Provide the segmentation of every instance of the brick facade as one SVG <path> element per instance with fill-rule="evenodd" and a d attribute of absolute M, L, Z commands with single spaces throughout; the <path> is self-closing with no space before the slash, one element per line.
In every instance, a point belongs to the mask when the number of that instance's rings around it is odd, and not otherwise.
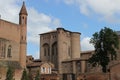
<path fill-rule="evenodd" d="M 26 9 L 24 1 L 23 4 L 19 14 L 19 24 L 17 24 L 1 19 L 0 20 L 0 62 L 2 65 L 1 64 L 0 69 L 4 68 L 4 71 L 0 74 L 2 75 L 1 78 L 3 80 L 5 80 L 6 73 L 8 65 L 9 66 L 13 66 L 14 63 L 14 67 L 15 66 L 19 66 L 19 70 L 17 67 L 13 68 L 15 69 L 15 80 L 19 80 L 21 79 L 22 69 L 25 68 L 26 68 L 26 53 L 27 37 L 26 35 L 27 31 L 27 14 L 28 16 Z M 3 64 L 4 61 L 4 66 Z M 1 69 L 0 71 L 1 73 Z"/>

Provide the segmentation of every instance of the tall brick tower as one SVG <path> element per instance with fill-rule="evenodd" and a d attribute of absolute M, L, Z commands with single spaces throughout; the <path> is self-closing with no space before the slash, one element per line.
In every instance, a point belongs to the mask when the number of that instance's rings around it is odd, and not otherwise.
<path fill-rule="evenodd" d="M 24 68 L 26 67 L 26 51 L 27 41 L 27 37 L 26 39 L 27 35 L 26 37 L 27 31 L 27 14 L 28 16 L 26 8 L 24 1 L 23 4 L 19 14 L 19 24 L 21 29 L 20 34 L 20 38 L 21 36 L 20 41 L 20 63 L 23 69 Z"/>
<path fill-rule="evenodd" d="M 40 58 L 42 61 L 46 61 L 50 62 L 54 64 L 56 69 L 58 70 L 59 74 L 63 74 L 64 71 L 63 70 L 62 62 L 67 61 L 72 62 L 72 60 L 79 59 L 80 57 L 80 33 L 78 32 L 74 32 L 66 30 L 63 28 L 57 28 L 57 30 L 55 30 L 41 34 L 40 35 Z M 71 73 L 75 73 L 75 68 L 77 68 L 73 66 L 72 68 L 74 68 L 71 71 Z M 74 62 L 70 64 L 75 64 Z"/>

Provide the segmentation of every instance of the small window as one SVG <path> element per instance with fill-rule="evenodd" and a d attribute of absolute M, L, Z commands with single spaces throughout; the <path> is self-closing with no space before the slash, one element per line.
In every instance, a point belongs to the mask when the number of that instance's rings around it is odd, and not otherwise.
<path fill-rule="evenodd" d="M 48 47 L 48 56 L 50 56 L 49 49 Z"/>
<path fill-rule="evenodd" d="M 46 42 L 43 46 L 44 54 L 44 56 L 49 56 L 50 55 L 49 52 L 49 46 Z"/>
<path fill-rule="evenodd" d="M 41 73 L 43 73 L 43 67 L 41 67 Z"/>
<path fill-rule="evenodd" d="M 22 35 L 21 40 L 23 40 L 23 36 Z"/>
<path fill-rule="evenodd" d="M 21 18 L 24 19 L 24 17 Z"/>
<path fill-rule="evenodd" d="M 46 56 L 46 48 L 44 48 L 44 56 Z"/>
<path fill-rule="evenodd" d="M 24 23 L 24 17 L 22 17 L 22 21 L 21 21 L 23 25 Z"/>
<path fill-rule="evenodd" d="M 51 75 L 51 68 L 49 66 L 48 70 Z"/>
<path fill-rule="evenodd" d="M 46 68 L 44 66 L 42 72 L 45 73 L 46 73 Z"/>
<path fill-rule="evenodd" d="M 12 57 L 11 54 L 11 50 L 12 48 L 10 44 L 8 47 L 7 57 L 9 58 Z"/>

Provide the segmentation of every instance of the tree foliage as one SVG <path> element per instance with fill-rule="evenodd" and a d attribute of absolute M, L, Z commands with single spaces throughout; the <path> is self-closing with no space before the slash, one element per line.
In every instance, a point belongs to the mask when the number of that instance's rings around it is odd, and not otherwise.
<path fill-rule="evenodd" d="M 27 71 L 26 70 L 25 68 L 23 71 L 21 80 L 29 80 Z"/>
<path fill-rule="evenodd" d="M 38 70 L 37 73 L 35 77 L 35 80 L 40 80 L 40 72 Z"/>
<path fill-rule="evenodd" d="M 6 75 L 6 79 L 4 80 L 14 80 L 13 76 L 14 78 L 14 69 L 12 67 L 8 67 L 7 74 Z"/>
<path fill-rule="evenodd" d="M 107 71 L 107 67 L 108 63 L 112 60 L 115 60 L 117 56 L 116 51 L 117 48 L 118 50 L 119 46 L 119 39 L 117 34 L 116 33 L 116 32 L 109 28 L 105 27 L 106 28 L 102 29 L 98 32 L 94 33 L 92 39 L 91 37 L 90 43 L 92 43 L 94 45 L 95 49 L 95 54 L 93 54 L 93 55 L 89 60 L 90 63 L 94 66 L 98 65 L 97 64 L 102 66 L 102 71 L 105 72 Z"/>

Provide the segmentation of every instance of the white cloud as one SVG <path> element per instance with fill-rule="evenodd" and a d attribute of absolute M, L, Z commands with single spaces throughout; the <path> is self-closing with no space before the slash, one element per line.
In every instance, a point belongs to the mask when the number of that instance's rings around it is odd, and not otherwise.
<path fill-rule="evenodd" d="M 98 16 L 99 19 L 104 21 L 113 22 L 120 22 L 120 20 L 117 16 L 119 15 L 120 17 L 120 5 L 119 7 L 120 3 L 120 0 L 70 0 L 70 3 L 73 4 L 78 5 L 79 8 L 81 13 L 85 15 L 90 16 L 92 15 L 94 18 L 95 15 Z M 67 4 L 68 0 L 63 0 L 67 5 L 68 3 Z"/>
<path fill-rule="evenodd" d="M 67 4 L 72 4 L 76 1 L 74 0 L 65 0 L 63 1 Z"/>
<path fill-rule="evenodd" d="M 18 12 L 20 7 L 17 5 L 17 2 L 20 0 L 0 0 L 0 14 L 2 19 L 3 19 L 17 23 L 18 23 L 18 19 L 19 21 L 18 16 Z"/>
<path fill-rule="evenodd" d="M 28 41 L 28 44 L 31 43 L 35 45 L 37 46 L 35 47 L 39 47 L 39 36 L 38 34 L 49 31 L 56 28 L 57 27 L 61 26 L 60 20 L 59 19 L 43 13 L 38 12 L 37 10 L 31 7 L 27 7 L 28 15 L 28 28 L 27 26 L 28 32 L 28 39 L 27 37 Z M 19 12 L 22 5 L 22 1 L 20 0 L 0 0 L 0 12 L 1 18 L 11 22 L 11 21 L 16 23 L 20 22 L 18 21 L 19 19 Z M 39 58 L 35 56 L 40 54 L 36 54 L 39 52 L 37 52 L 33 52 L 35 53 L 30 53 L 37 58 Z"/>
<path fill-rule="evenodd" d="M 90 37 L 84 37 L 81 41 L 81 49 L 82 51 L 89 50 L 94 50 L 94 46 L 93 45 L 89 43 L 90 39 Z"/>
<path fill-rule="evenodd" d="M 38 34 L 49 31 L 56 28 L 57 26 L 58 28 L 61 24 L 59 19 L 57 18 L 52 17 L 47 15 L 43 13 L 39 13 L 38 11 L 33 8 L 30 8 L 28 11 L 29 15 L 28 20 L 28 41 L 34 43 L 39 44 L 39 35 Z"/>

